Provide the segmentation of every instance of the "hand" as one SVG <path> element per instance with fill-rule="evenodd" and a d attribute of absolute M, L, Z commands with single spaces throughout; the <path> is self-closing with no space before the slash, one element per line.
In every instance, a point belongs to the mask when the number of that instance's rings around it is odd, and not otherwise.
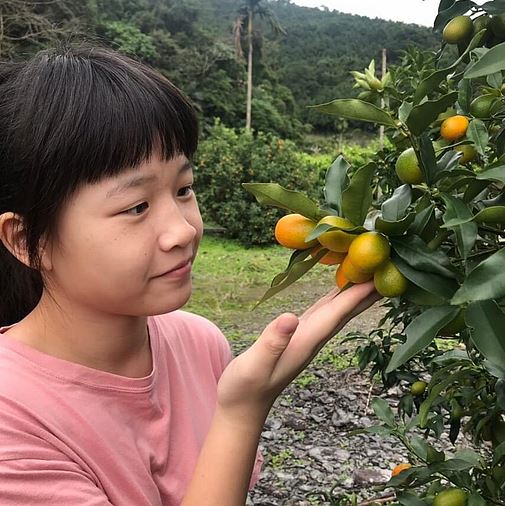
<path fill-rule="evenodd" d="M 227 412 L 240 423 L 262 423 L 276 398 L 289 383 L 308 365 L 325 343 L 341 329 L 349 320 L 369 307 L 382 297 L 375 291 L 373 281 L 353 286 L 345 291 L 332 290 L 313 305 L 299 318 L 291 313 L 283 313 L 269 324 L 255 343 L 246 351 L 233 360 L 224 371 L 218 385 L 218 406 L 222 412 Z"/>

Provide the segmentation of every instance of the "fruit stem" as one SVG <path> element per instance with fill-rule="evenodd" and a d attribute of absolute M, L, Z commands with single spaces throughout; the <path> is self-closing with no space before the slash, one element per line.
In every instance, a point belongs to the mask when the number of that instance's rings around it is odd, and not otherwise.
<path fill-rule="evenodd" d="M 438 248 L 442 243 L 450 234 L 451 232 L 446 230 L 441 233 L 431 240 L 427 245 L 428 249 L 434 250 Z"/>

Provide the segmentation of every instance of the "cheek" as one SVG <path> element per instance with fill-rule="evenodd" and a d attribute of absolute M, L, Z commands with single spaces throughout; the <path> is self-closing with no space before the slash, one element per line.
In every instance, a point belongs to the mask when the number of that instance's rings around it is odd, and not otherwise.
<path fill-rule="evenodd" d="M 194 241 L 195 247 L 195 253 L 203 234 L 203 222 L 198 206 L 195 206 L 194 210 L 188 218 L 188 220 L 195 229 L 196 233 Z"/>

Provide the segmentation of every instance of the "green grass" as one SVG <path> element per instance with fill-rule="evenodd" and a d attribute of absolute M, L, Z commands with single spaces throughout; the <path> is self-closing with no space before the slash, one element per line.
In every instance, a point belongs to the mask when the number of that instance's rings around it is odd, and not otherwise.
<path fill-rule="evenodd" d="M 288 310 L 293 301 L 305 300 L 305 296 L 292 287 L 305 287 L 308 292 L 306 306 L 315 300 L 310 295 L 311 285 L 327 284 L 331 289 L 334 273 L 327 266 L 317 265 L 293 285 L 261 305 L 251 313 L 253 308 L 270 285 L 271 281 L 275 275 L 285 270 L 292 252 L 278 245 L 246 248 L 236 241 L 220 237 L 204 235 L 193 270 L 193 294 L 185 309 L 208 318 L 227 331 L 227 336 L 232 340 L 245 332 L 241 325 L 246 320 L 253 321 L 267 318 L 267 322 L 272 318 L 267 316 L 282 310 Z"/>

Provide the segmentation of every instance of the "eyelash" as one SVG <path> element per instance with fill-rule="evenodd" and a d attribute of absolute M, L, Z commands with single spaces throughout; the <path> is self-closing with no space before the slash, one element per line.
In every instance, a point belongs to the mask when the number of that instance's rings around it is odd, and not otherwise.
<path fill-rule="evenodd" d="M 181 197 L 189 196 L 193 191 L 193 185 L 188 185 L 180 189 L 179 191 L 186 191 L 184 194 L 185 195 L 179 195 L 179 193 L 178 191 L 178 196 L 183 196 Z"/>
<path fill-rule="evenodd" d="M 123 211 L 127 214 L 133 214 L 134 216 L 138 216 L 150 206 L 147 202 L 143 202 L 139 204 L 125 211 Z M 193 186 L 191 185 L 187 185 L 179 190 L 177 196 L 180 197 L 189 197 L 193 192 Z M 143 207 L 143 209 L 139 214 L 130 212 L 136 210 L 138 210 L 136 209 Z M 185 193 L 181 195 L 179 192 L 181 191 Z"/>

